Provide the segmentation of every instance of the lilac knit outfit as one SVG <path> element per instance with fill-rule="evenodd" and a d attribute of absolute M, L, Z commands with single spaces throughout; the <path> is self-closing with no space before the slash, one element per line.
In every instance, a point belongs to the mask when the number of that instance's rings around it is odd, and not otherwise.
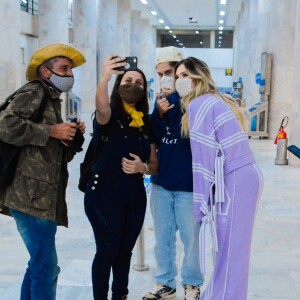
<path fill-rule="evenodd" d="M 252 152 L 249 146 L 247 135 L 243 132 L 236 118 L 224 101 L 210 94 L 206 94 L 197 98 L 191 102 L 188 109 L 193 167 L 194 211 L 197 221 L 202 223 L 200 231 L 200 263 L 201 271 L 205 274 L 205 242 L 206 228 L 210 227 L 212 233 L 214 260 L 214 271 L 206 289 L 201 296 L 201 300 L 247 300 L 247 294 L 249 263 L 252 234 L 257 205 L 260 195 L 263 181 L 261 173 L 255 162 Z"/>

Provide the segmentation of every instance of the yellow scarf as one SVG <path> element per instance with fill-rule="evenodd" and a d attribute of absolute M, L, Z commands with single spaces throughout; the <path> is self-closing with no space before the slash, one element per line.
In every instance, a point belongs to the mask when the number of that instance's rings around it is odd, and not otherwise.
<path fill-rule="evenodd" d="M 132 121 L 129 125 L 130 127 L 134 127 L 139 128 L 143 126 L 144 124 L 142 117 L 144 116 L 143 112 L 138 111 L 133 107 L 124 102 L 123 101 L 124 108 L 127 113 L 131 116 L 132 120 Z"/>

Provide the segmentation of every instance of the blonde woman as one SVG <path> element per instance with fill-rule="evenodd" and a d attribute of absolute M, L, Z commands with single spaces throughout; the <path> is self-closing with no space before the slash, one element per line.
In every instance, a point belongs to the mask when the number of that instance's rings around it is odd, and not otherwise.
<path fill-rule="evenodd" d="M 257 205 L 260 195 L 262 184 L 262 175 L 256 164 L 248 142 L 248 138 L 244 131 L 246 127 L 246 119 L 243 113 L 233 99 L 227 95 L 219 94 L 208 67 L 204 62 L 192 57 L 180 61 L 176 67 L 176 89 L 182 98 L 182 104 L 184 112 L 182 120 L 182 135 L 190 137 L 192 150 L 193 172 L 194 211 L 197 222 L 203 222 L 200 231 L 200 266 L 203 273 L 205 273 L 205 230 L 208 224 L 212 228 L 214 254 L 214 271 L 206 289 L 201 296 L 201 300 L 229 300 L 236 299 L 247 300 L 247 293 L 249 262 L 253 227 Z"/>

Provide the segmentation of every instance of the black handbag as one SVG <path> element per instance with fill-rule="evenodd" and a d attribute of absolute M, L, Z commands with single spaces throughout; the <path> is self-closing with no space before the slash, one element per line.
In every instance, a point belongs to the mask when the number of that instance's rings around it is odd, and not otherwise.
<path fill-rule="evenodd" d="M 0 141 L 0 188 L 3 189 L 10 185 L 12 183 L 16 170 L 20 153 L 22 149 L 22 146 L 16 146 L 12 144 L 7 143 L 1 140 Z M 48 92 L 48 90 L 40 80 L 36 82 L 40 82 L 43 87 L 44 93 L 39 109 L 36 115 L 32 120 L 36 123 L 40 122 L 42 120 L 45 109 L 46 108 L 47 100 L 46 96 Z M 5 110 L 9 104 L 13 101 L 14 97 L 19 91 L 18 89 L 17 91 L 5 99 L 5 100 L 0 106 L 0 112 Z"/>
<path fill-rule="evenodd" d="M 92 169 L 94 158 L 94 139 L 92 138 L 89 144 L 83 161 L 80 165 L 80 174 L 78 187 L 80 191 L 85 192 L 90 176 L 91 178 Z"/>
<path fill-rule="evenodd" d="M 114 126 L 111 126 L 107 131 L 104 136 L 104 134 L 103 134 L 95 146 L 95 140 L 96 139 L 92 138 L 89 144 L 83 161 L 80 165 L 80 174 L 78 188 L 81 192 L 85 193 L 86 188 L 89 180 L 92 175 L 92 169 L 94 162 L 96 162 L 100 157 L 102 151 L 105 145 L 106 145 L 114 130 Z M 118 121 L 119 123 L 120 125 L 120 121 Z"/>
<path fill-rule="evenodd" d="M 83 162 L 80 165 L 80 174 L 78 187 L 80 191 L 85 192 L 87 185 L 89 180 L 92 175 L 92 168 L 94 163 L 98 160 L 103 149 L 108 140 L 108 137 L 103 135 L 95 147 L 95 145 L 94 138 L 92 138 L 87 149 Z"/>

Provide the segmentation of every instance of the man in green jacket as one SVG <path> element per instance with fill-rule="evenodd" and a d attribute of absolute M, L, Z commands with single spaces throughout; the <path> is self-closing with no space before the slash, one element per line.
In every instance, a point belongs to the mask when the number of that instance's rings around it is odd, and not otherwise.
<path fill-rule="evenodd" d="M 29 82 L 19 90 L 10 104 L 0 115 L 0 139 L 7 143 L 22 147 L 13 183 L 4 190 L 0 190 L 0 212 L 14 217 L 19 232 L 29 253 L 30 258 L 21 289 L 21 299 L 55 299 L 58 274 L 60 270 L 58 266 L 55 242 L 55 236 L 58 225 L 68 226 L 66 199 L 65 200 L 68 177 L 67 164 L 75 154 L 69 145 L 73 141 L 77 128 L 82 134 L 86 131 L 84 122 L 70 122 L 64 123 L 61 116 L 61 93 L 69 91 L 73 87 L 74 79 L 72 69 L 84 63 L 85 59 L 82 53 L 70 46 L 61 44 L 52 44 L 37 50 L 32 56 L 29 62 L 26 75 Z M 41 122 L 35 124 L 32 120 L 39 109 L 43 98 L 46 99 L 46 106 Z"/>

